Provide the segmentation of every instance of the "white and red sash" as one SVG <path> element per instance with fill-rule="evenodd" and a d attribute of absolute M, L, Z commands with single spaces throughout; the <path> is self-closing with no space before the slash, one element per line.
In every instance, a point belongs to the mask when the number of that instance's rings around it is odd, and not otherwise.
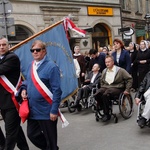
<path fill-rule="evenodd" d="M 33 82 L 33 83 L 38 91 L 44 98 L 44 99 L 48 101 L 48 104 L 49 102 L 51 106 L 52 104 L 53 95 L 50 91 L 40 79 L 37 73 L 35 65 L 35 64 L 34 60 L 32 63 L 31 74 L 31 78 Z M 60 109 L 58 109 L 58 114 L 60 117 L 62 123 L 62 127 L 66 127 L 69 123 L 68 122 L 60 111 Z"/>
<path fill-rule="evenodd" d="M 5 77 L 7 76 L 1 75 L 0 78 L 0 83 L 6 90 L 7 91 L 11 94 L 11 97 L 14 104 L 17 110 L 19 110 L 19 105 L 15 97 L 15 95 L 17 92 L 18 87 L 21 85 L 21 74 L 18 80 L 18 82 L 15 88 L 14 85 Z"/>

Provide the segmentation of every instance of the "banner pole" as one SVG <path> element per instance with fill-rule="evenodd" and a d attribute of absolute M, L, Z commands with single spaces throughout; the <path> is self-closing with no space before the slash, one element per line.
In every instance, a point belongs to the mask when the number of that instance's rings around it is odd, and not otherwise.
<path fill-rule="evenodd" d="M 58 25 L 64 21 L 62 20 L 52 25 L 37 33 L 28 38 L 23 41 L 22 41 L 9 49 L 9 51 L 12 51 L 24 44 L 36 37 L 40 35 L 41 34 L 42 34 L 52 28 Z"/>

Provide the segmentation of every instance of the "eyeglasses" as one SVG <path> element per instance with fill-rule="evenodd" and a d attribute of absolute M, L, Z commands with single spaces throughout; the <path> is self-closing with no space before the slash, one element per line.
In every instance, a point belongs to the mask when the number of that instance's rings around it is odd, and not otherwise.
<path fill-rule="evenodd" d="M 34 51 L 39 52 L 43 49 L 42 48 L 39 48 L 35 49 L 30 49 L 31 53 L 34 53 Z"/>

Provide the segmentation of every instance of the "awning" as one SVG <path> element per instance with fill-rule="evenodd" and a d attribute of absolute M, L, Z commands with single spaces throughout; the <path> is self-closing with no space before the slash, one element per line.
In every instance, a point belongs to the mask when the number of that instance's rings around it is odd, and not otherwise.
<path fill-rule="evenodd" d="M 83 30 L 87 31 L 88 32 L 93 32 L 94 30 L 92 27 L 90 28 L 84 28 Z"/>

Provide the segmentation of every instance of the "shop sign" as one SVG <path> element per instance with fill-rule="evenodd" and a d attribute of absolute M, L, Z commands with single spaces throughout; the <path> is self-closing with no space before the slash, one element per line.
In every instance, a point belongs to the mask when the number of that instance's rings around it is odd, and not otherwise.
<path fill-rule="evenodd" d="M 145 36 L 145 30 L 136 30 L 136 37 Z"/>
<path fill-rule="evenodd" d="M 88 15 L 92 15 L 103 16 L 113 16 L 113 9 L 108 7 L 94 7 L 88 6 Z"/>
<path fill-rule="evenodd" d="M 136 23 L 135 25 L 135 29 L 145 29 L 145 24 L 140 23 Z"/>

